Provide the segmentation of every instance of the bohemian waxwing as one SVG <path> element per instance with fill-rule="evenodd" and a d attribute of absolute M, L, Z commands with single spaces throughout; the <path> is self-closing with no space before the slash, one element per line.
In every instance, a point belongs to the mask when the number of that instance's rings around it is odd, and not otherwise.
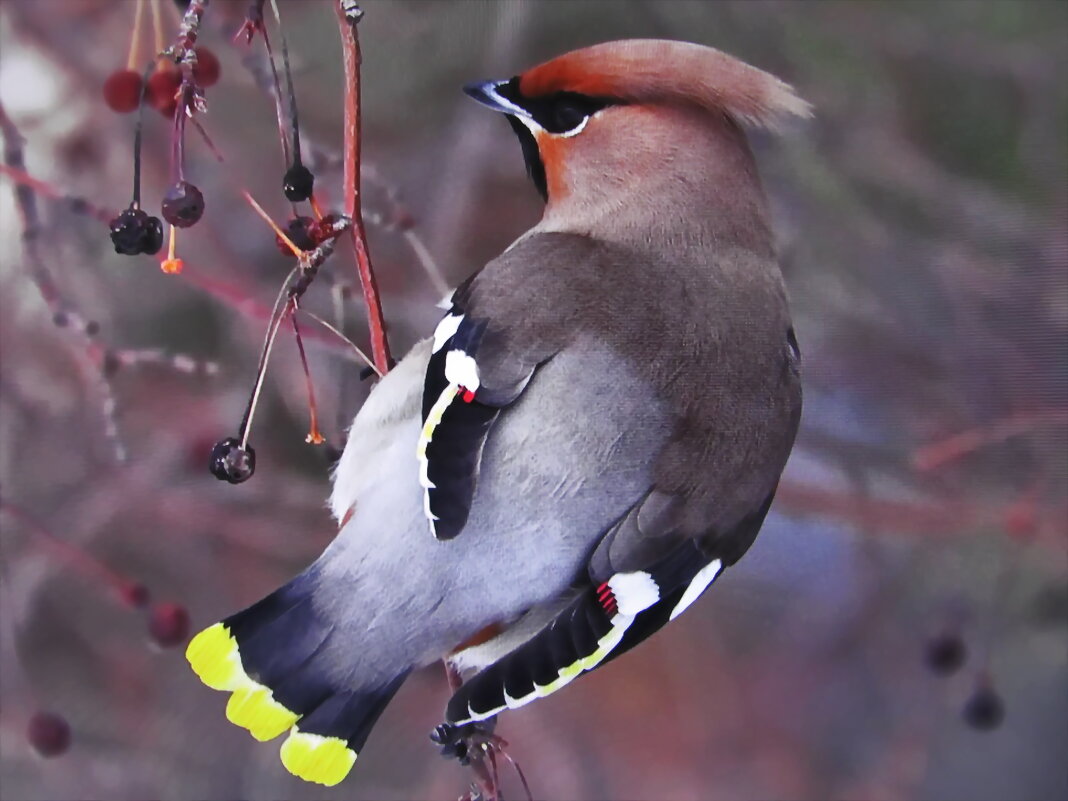
<path fill-rule="evenodd" d="M 280 752 L 285 767 L 304 779 L 333 786 L 348 773 L 376 720 L 409 672 L 447 656 L 469 678 L 447 703 L 445 732 L 545 696 L 637 644 L 679 614 L 750 547 L 768 511 L 797 430 L 801 409 L 798 352 L 754 160 L 739 124 L 770 127 L 810 109 L 784 82 L 711 48 L 674 41 L 636 40 L 607 43 L 563 55 L 507 80 L 470 85 L 465 92 L 505 116 L 519 136 L 529 175 L 547 203 L 541 221 L 456 290 L 434 336 L 421 342 L 379 383 L 357 415 L 334 476 L 330 506 L 342 527 L 317 562 L 270 596 L 196 635 L 186 655 L 205 685 L 231 693 L 226 716 L 261 741 L 289 732 Z"/>

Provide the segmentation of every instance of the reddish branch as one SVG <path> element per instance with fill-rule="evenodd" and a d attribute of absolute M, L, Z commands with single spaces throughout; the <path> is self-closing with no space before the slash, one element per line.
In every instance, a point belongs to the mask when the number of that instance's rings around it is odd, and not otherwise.
<path fill-rule="evenodd" d="M 24 171 L 25 170 L 6 164 L 0 164 L 0 174 L 6 175 L 19 186 L 28 188 L 38 195 L 54 200 L 66 202 L 73 210 L 83 213 L 103 223 L 108 223 L 115 216 L 114 212 L 97 205 L 86 198 L 63 193 L 51 185 L 30 175 Z"/>
<path fill-rule="evenodd" d="M 919 471 L 930 471 L 956 460 L 989 444 L 1000 442 L 1044 426 L 1068 426 L 1068 409 L 1048 409 L 1039 411 L 1016 414 L 997 421 L 989 425 L 968 430 L 918 449 L 913 455 L 912 462 Z"/>
<path fill-rule="evenodd" d="M 123 575 L 80 547 L 58 537 L 22 508 L 7 501 L 0 501 L 0 511 L 7 514 L 59 556 L 91 579 L 101 580 L 115 592 L 119 599 L 128 604 L 137 605 L 147 599 L 143 585 Z"/>
<path fill-rule="evenodd" d="M 360 179 L 360 74 L 361 56 L 357 25 L 362 13 L 353 0 L 335 0 L 335 10 L 343 47 L 345 80 L 344 127 L 344 212 L 353 222 L 350 231 L 359 279 L 368 312 L 372 358 L 378 371 L 383 374 L 389 370 L 391 362 L 378 290 L 370 259 L 361 205 Z"/>

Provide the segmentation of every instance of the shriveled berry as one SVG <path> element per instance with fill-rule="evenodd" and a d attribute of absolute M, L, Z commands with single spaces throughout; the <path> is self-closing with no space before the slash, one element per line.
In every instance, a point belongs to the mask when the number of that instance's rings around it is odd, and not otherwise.
<path fill-rule="evenodd" d="M 37 712 L 29 720 L 26 731 L 27 740 L 36 753 L 44 757 L 54 757 L 65 753 L 69 748 L 71 741 L 71 731 L 67 720 L 58 714 L 47 712 Z"/>
<path fill-rule="evenodd" d="M 189 614 L 184 606 L 171 602 L 164 602 L 154 605 L 149 614 L 148 623 L 149 633 L 153 641 L 158 645 L 165 648 L 181 645 L 188 639 L 190 628 L 190 621 Z"/>
<path fill-rule="evenodd" d="M 940 675 L 949 675 L 957 671 L 963 664 L 967 655 L 967 648 L 959 635 L 951 633 L 946 633 L 936 636 L 928 641 L 925 648 L 925 662 L 931 671 Z"/>
<path fill-rule="evenodd" d="M 314 250 L 318 243 L 315 238 L 314 234 L 317 225 L 314 219 L 304 216 L 296 216 L 287 222 L 285 232 L 291 241 L 299 248 L 304 251 Z M 282 253 L 287 256 L 293 255 L 289 248 L 277 235 L 275 239 L 277 246 Z"/>
<path fill-rule="evenodd" d="M 314 241 L 316 246 L 328 240 L 337 236 L 334 228 L 342 219 L 340 215 L 336 214 L 329 214 L 316 221 L 310 233 Z"/>
<path fill-rule="evenodd" d="M 971 727 L 978 730 L 987 731 L 997 728 L 1003 722 L 1005 715 L 1004 704 L 1000 696 L 988 685 L 979 686 L 966 703 L 963 710 L 963 716 L 966 723 Z"/>
<path fill-rule="evenodd" d="M 255 471 L 255 450 L 249 445 L 242 449 L 240 442 L 236 438 L 230 437 L 217 442 L 214 446 L 211 453 L 209 468 L 211 473 L 218 479 L 234 484 L 239 484 L 249 479 Z"/>
<path fill-rule="evenodd" d="M 285 196 L 292 202 L 300 202 L 309 199 L 313 193 L 314 183 L 314 176 L 310 170 L 301 163 L 296 163 L 286 171 L 283 181 L 283 188 Z"/>
<path fill-rule="evenodd" d="M 110 74 L 103 85 L 103 96 L 108 107 L 118 113 L 128 113 L 136 110 L 139 105 L 143 87 L 142 75 L 133 70 L 126 69 L 116 71 Z"/>
<path fill-rule="evenodd" d="M 204 211 L 204 199 L 202 194 L 196 186 L 186 181 L 179 181 L 170 188 L 164 196 L 162 204 L 162 215 L 167 222 L 179 228 L 186 228 L 192 226 L 201 219 Z"/>
<path fill-rule="evenodd" d="M 193 70 L 194 78 L 201 87 L 209 87 L 218 82 L 221 74 L 221 65 L 216 55 L 208 47 L 196 47 L 194 51 L 196 55 L 196 65 Z"/>
<path fill-rule="evenodd" d="M 116 252 L 125 255 L 154 254 L 159 252 L 163 243 L 163 229 L 159 219 L 147 214 L 144 210 L 131 206 L 123 211 L 115 218 L 110 221 L 110 235 Z"/>
<path fill-rule="evenodd" d="M 157 71 L 150 76 L 147 83 L 147 99 L 150 105 L 165 116 L 173 116 L 177 106 L 177 93 L 181 85 L 182 80 L 180 71 L 175 67 L 168 67 Z"/>

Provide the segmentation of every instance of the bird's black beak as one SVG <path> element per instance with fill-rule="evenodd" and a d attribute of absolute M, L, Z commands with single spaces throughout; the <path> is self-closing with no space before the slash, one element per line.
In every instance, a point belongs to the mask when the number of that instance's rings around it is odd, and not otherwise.
<path fill-rule="evenodd" d="M 463 87 L 464 93 L 483 105 L 495 111 L 509 115 L 530 116 L 529 112 L 503 95 L 500 90 L 509 84 L 509 81 L 486 81 L 472 83 Z"/>

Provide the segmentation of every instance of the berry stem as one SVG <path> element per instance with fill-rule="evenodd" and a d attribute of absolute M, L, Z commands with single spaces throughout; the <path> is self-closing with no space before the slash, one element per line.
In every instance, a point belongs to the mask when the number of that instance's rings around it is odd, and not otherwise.
<path fill-rule="evenodd" d="M 247 190 L 242 189 L 242 194 L 253 209 L 270 227 L 277 237 L 292 251 L 293 255 L 299 259 L 304 253 L 273 220 L 251 195 Z"/>
<path fill-rule="evenodd" d="M 158 54 L 162 53 L 165 47 L 165 42 L 163 28 L 163 22 L 160 4 L 160 0 L 151 0 L 151 11 L 154 33 L 154 42 L 155 52 Z"/>
<path fill-rule="evenodd" d="M 351 0 L 336 0 L 334 6 L 343 46 L 345 80 L 344 123 L 344 168 L 345 214 L 353 220 L 350 231 L 361 287 L 367 308 L 373 361 L 380 374 L 388 372 L 391 361 L 379 293 L 368 250 L 365 227 L 362 215 L 360 187 L 360 72 L 361 56 L 357 25 L 361 12 Z"/>
<path fill-rule="evenodd" d="M 272 9 L 278 26 L 281 48 L 283 67 L 289 104 L 289 121 L 291 129 L 292 143 L 292 162 L 287 164 L 287 168 L 291 166 L 297 166 L 302 164 L 301 157 L 299 127 L 299 117 L 288 52 L 287 41 L 283 29 L 277 0 L 271 0 Z"/>
<path fill-rule="evenodd" d="M 277 69 L 272 44 L 265 26 L 262 30 L 265 49 L 267 53 L 271 72 L 274 94 L 276 116 L 284 162 L 288 166 L 291 161 L 289 138 L 287 134 L 285 116 L 282 100 L 281 84 Z"/>
<path fill-rule="evenodd" d="M 289 315 L 299 353 L 302 368 L 304 375 L 308 396 L 309 412 L 310 417 L 309 424 L 309 432 L 306 438 L 307 443 L 316 445 L 322 444 L 325 440 L 319 429 L 318 422 L 318 412 L 314 389 L 297 319 L 295 312 L 299 307 L 299 303 L 294 298 L 290 301 L 293 312 Z"/>
<path fill-rule="evenodd" d="M 247 448 L 248 438 L 255 411 L 265 378 L 267 365 L 279 327 L 286 314 L 290 311 L 292 299 L 287 297 L 289 283 L 300 267 L 291 270 L 277 296 L 271 314 L 270 320 L 256 371 L 256 380 L 240 425 L 238 436 L 240 440 L 240 446 L 242 450 Z"/>
<path fill-rule="evenodd" d="M 143 133 L 145 103 L 147 96 L 148 80 L 154 68 L 156 62 L 154 58 L 146 67 L 142 77 L 141 91 L 139 100 L 137 121 L 135 126 L 133 178 L 133 189 L 131 207 L 136 209 L 140 208 L 141 192 L 141 157 Z"/>
<path fill-rule="evenodd" d="M 140 62 L 140 34 L 143 20 L 144 0 L 136 0 L 135 15 L 133 24 L 130 44 L 128 52 L 127 69 L 133 71 Z"/>
<path fill-rule="evenodd" d="M 178 91 L 183 91 L 183 99 L 176 104 L 173 122 L 171 172 L 175 184 L 184 180 L 184 142 L 186 111 L 184 99 L 184 87 Z"/>

